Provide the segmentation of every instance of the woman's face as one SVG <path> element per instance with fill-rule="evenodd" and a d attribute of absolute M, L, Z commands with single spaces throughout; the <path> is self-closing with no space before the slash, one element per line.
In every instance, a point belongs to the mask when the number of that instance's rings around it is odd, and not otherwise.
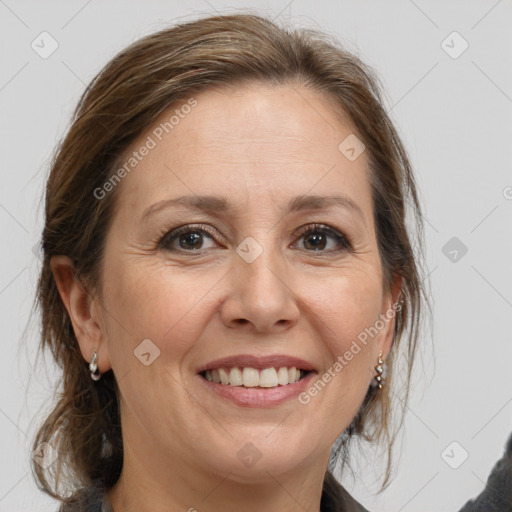
<path fill-rule="evenodd" d="M 164 113 L 132 146 L 126 156 L 128 172 L 121 182 L 116 210 L 107 236 L 104 256 L 101 317 L 104 340 L 100 350 L 100 371 L 112 367 L 120 388 L 123 435 L 128 455 L 182 463 L 180 467 L 226 475 L 243 482 L 319 463 L 326 464 L 332 444 L 350 423 L 361 404 L 374 375 L 380 349 L 387 355 L 394 322 L 377 322 L 392 306 L 391 296 L 382 289 L 383 276 L 377 247 L 366 153 L 360 155 L 352 126 L 333 112 L 332 100 L 306 88 L 254 86 L 204 92 Z M 310 370 L 302 381 L 285 384 L 294 375 L 291 367 Z M 215 372 L 199 373 L 213 367 L 232 384 L 210 382 L 206 377 L 218 380 Z M 239 377 L 246 386 L 235 386 Z"/>

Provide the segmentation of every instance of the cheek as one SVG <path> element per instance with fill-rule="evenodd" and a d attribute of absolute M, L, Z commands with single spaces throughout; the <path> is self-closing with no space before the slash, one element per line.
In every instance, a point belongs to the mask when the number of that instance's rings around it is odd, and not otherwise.
<path fill-rule="evenodd" d="M 317 281 L 317 286 L 311 286 L 311 283 L 304 283 L 304 296 L 308 298 L 308 305 L 313 309 L 315 314 L 325 325 L 323 330 L 327 333 L 326 340 L 330 340 L 332 347 L 342 350 L 352 339 L 356 339 L 358 335 L 377 320 L 382 306 L 382 285 L 379 273 L 369 271 L 346 273 L 340 272 L 339 276 L 331 275 L 329 279 L 325 281 L 325 285 L 318 285 L 322 281 Z"/>
<path fill-rule="evenodd" d="M 208 294 L 214 290 L 220 276 L 203 273 L 197 276 L 186 270 L 175 270 L 164 267 L 158 268 L 151 266 L 126 263 L 113 270 L 105 281 L 105 301 L 108 306 L 111 327 L 109 331 L 114 354 L 111 354 L 113 367 L 117 359 L 118 364 L 130 365 L 137 361 L 132 358 L 126 359 L 127 354 L 133 355 L 133 351 L 145 340 L 149 339 L 160 351 L 159 357 L 163 356 L 171 365 L 179 360 L 192 346 L 194 341 L 200 336 L 206 316 L 205 311 L 212 299 Z M 127 350 L 128 345 L 132 350 Z"/>
<path fill-rule="evenodd" d="M 334 426 L 341 425 L 355 414 L 363 400 L 374 374 L 375 358 L 374 346 L 383 330 L 376 333 L 370 330 L 378 321 L 382 305 L 382 286 L 380 274 L 369 271 L 343 275 L 337 278 L 330 279 L 325 287 L 309 287 L 307 295 L 318 331 L 322 333 L 322 341 L 328 352 L 328 362 L 319 378 L 324 380 L 325 387 L 317 386 L 325 396 L 323 398 L 325 407 L 329 410 L 335 411 L 331 419 Z"/>

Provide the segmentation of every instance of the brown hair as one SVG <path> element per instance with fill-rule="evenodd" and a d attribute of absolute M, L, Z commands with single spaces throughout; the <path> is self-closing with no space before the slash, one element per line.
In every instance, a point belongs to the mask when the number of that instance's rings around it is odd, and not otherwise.
<path fill-rule="evenodd" d="M 45 196 L 45 222 L 42 237 L 43 258 L 36 298 L 42 317 L 41 350 L 48 349 L 62 370 L 61 392 L 54 409 L 37 432 L 33 447 L 48 441 L 59 453 L 57 461 L 46 469 L 33 462 L 37 485 L 45 492 L 63 502 L 67 498 L 58 489 L 63 484 L 73 492 L 95 480 L 110 488 L 119 478 L 124 459 L 116 380 L 112 371 L 106 372 L 98 383 L 91 380 L 88 367 L 81 354 L 68 314 L 60 297 L 50 266 L 50 258 L 55 255 L 67 255 L 73 260 L 77 277 L 89 293 L 101 295 L 101 261 L 106 234 L 115 204 L 118 187 L 99 201 L 93 193 L 115 173 L 120 155 L 171 105 L 209 88 L 251 82 L 299 85 L 330 95 L 334 106 L 349 115 L 367 149 L 378 245 L 384 273 L 384 286 L 389 286 L 396 274 L 402 277 L 401 296 L 404 306 L 397 312 L 393 347 L 387 359 L 387 385 L 381 390 L 370 387 L 358 413 L 333 450 L 333 457 L 348 462 L 350 440 L 356 436 L 377 443 L 383 441 L 388 454 L 383 490 L 391 474 L 391 450 L 406 407 L 413 363 L 418 341 L 425 295 L 413 246 L 422 247 L 421 213 L 411 167 L 405 150 L 394 127 L 383 106 L 380 83 L 371 69 L 324 34 L 306 30 L 285 29 L 260 16 L 242 14 L 210 17 L 178 25 L 142 38 L 116 55 L 94 78 L 77 105 L 71 127 L 53 155 Z M 404 394 L 398 405 L 399 421 L 394 423 L 389 386 L 392 382 L 393 366 L 400 345 L 404 347 L 406 364 Z M 406 228 L 406 201 L 410 206 L 417 225 L 414 234 Z"/>

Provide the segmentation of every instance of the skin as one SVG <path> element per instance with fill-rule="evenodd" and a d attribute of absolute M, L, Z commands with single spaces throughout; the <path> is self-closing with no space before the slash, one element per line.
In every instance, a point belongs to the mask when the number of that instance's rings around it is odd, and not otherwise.
<path fill-rule="evenodd" d="M 240 407 L 209 391 L 195 372 L 200 365 L 221 357 L 239 354 L 288 354 L 310 361 L 322 376 L 362 332 L 391 308 L 397 294 L 383 288 L 383 277 L 376 239 L 366 153 L 351 162 L 337 149 L 341 141 L 356 131 L 347 118 L 334 113 L 331 99 L 304 87 L 252 85 L 241 88 L 212 90 L 196 95 L 197 105 L 121 182 L 115 214 L 107 236 L 102 271 L 101 294 L 89 295 L 74 281 L 71 263 L 65 255 L 52 258 L 52 268 L 64 303 L 69 312 L 84 359 L 89 362 L 97 349 L 101 373 L 112 368 L 119 383 L 125 462 L 120 480 L 108 495 L 116 512 L 185 510 L 212 511 L 296 511 L 299 505 L 306 511 L 319 512 L 322 484 L 332 444 L 345 429 L 358 411 L 375 372 L 379 351 L 385 358 L 392 344 L 393 319 L 306 405 L 294 398 L 278 406 L 263 408 Z M 229 213 L 207 213 L 181 206 L 164 209 L 141 223 L 142 214 L 149 206 L 166 199 L 193 194 L 226 197 L 235 209 Z M 347 195 L 361 211 L 335 206 L 286 214 L 281 211 L 291 198 L 300 195 Z M 174 228 L 188 224 L 207 224 L 214 232 L 204 234 L 201 249 L 180 248 L 179 237 L 160 248 L 157 240 Z M 351 245 L 348 249 L 328 235 L 320 250 L 315 250 L 308 235 L 297 235 L 298 228 L 316 223 L 324 224 L 345 235 Z M 264 249 L 254 262 L 248 263 L 235 252 L 238 245 L 249 235 Z M 133 352 L 148 337 L 161 353 L 149 366 L 143 365 Z M 241 463 L 236 453 L 249 441 L 261 452 L 261 459 L 250 468 Z M 138 149 L 161 121 L 170 118 L 174 105 L 126 153 Z"/>

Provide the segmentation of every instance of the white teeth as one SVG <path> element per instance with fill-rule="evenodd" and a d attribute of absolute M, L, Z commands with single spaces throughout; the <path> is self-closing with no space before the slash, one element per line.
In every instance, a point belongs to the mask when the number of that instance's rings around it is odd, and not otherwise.
<path fill-rule="evenodd" d="M 221 368 L 219 370 L 219 374 L 221 383 L 226 385 L 229 384 L 230 377 L 229 376 L 225 369 Z"/>
<path fill-rule="evenodd" d="M 242 386 L 243 384 L 242 373 L 239 368 L 235 367 L 231 369 L 229 377 L 229 384 L 233 386 Z"/>
<path fill-rule="evenodd" d="M 259 383 L 260 387 L 275 387 L 279 385 L 277 373 L 275 368 L 268 368 L 262 370 L 259 376 Z"/>
<path fill-rule="evenodd" d="M 287 368 L 285 367 L 280 367 L 277 373 L 278 381 L 279 385 L 285 385 L 289 383 L 289 373 Z"/>
<path fill-rule="evenodd" d="M 207 380 L 225 385 L 251 387 L 271 388 L 297 382 L 300 381 L 301 371 L 294 367 L 289 368 L 285 367 L 276 368 L 272 367 L 260 370 L 250 367 L 245 367 L 241 369 L 236 367 L 227 370 L 223 368 L 207 370 L 204 375 Z"/>
<path fill-rule="evenodd" d="M 242 372 L 243 378 L 243 385 L 246 387 L 255 387 L 259 386 L 260 381 L 259 374 L 258 370 L 249 367 L 245 367 Z"/>

